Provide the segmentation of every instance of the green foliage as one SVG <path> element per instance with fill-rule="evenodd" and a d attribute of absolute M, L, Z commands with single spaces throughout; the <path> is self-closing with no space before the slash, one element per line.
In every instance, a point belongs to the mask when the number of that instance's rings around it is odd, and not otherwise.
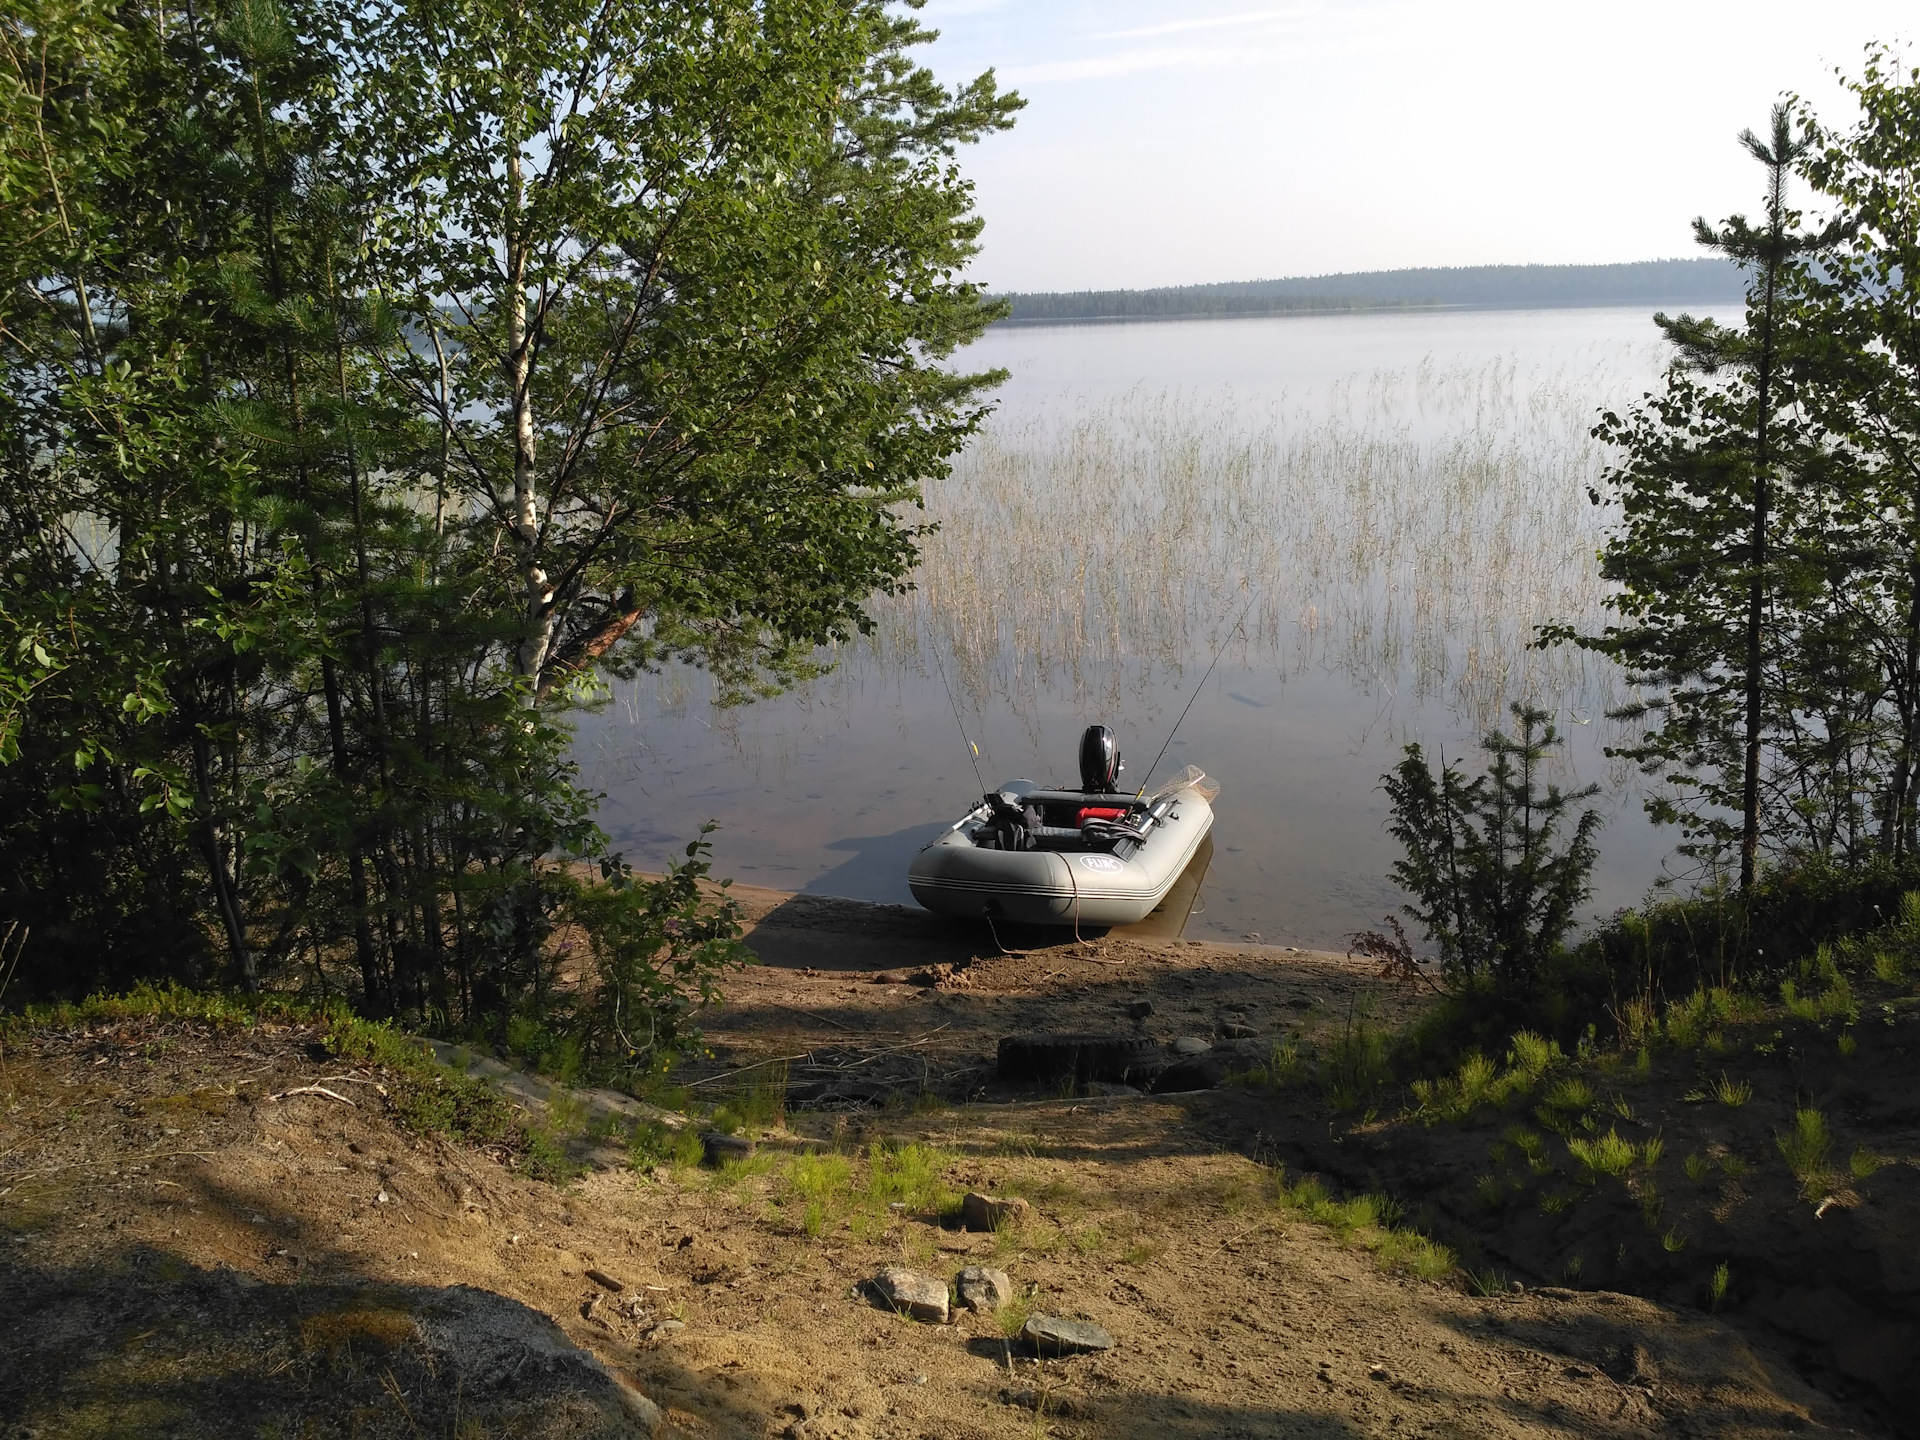
<path fill-rule="evenodd" d="M 1659 780 L 1646 805 L 1656 821 L 1681 825 L 1684 851 L 1716 865 L 1737 850 L 1741 893 L 1753 888 L 1763 827 L 1777 851 L 1792 843 L 1825 855 L 1860 829 L 1854 797 L 1835 790 L 1834 738 L 1849 735 L 1855 718 L 1841 689 L 1859 667 L 1843 649 L 1826 645 L 1817 600 L 1824 579 L 1821 565 L 1787 537 L 1822 522 L 1816 487 L 1831 457 L 1796 408 L 1801 355 L 1811 342 L 1791 294 L 1808 258 L 1838 241 L 1845 224 L 1802 235 L 1786 198 L 1788 178 L 1814 144 L 1804 125 L 1796 136 L 1785 104 L 1775 107 L 1768 137 L 1742 134 L 1742 144 L 1767 170 L 1766 214 L 1759 228 L 1736 215 L 1717 228 L 1695 220 L 1698 242 L 1740 263 L 1751 276 L 1745 326 L 1656 316 L 1679 355 L 1663 389 L 1625 417 L 1608 412 L 1593 432 L 1621 455 L 1593 501 L 1618 505 L 1621 519 L 1601 554 L 1601 574 L 1615 586 L 1608 603 L 1620 619 L 1597 636 L 1551 631 L 1618 660 L 1640 696 L 1617 717 L 1645 726 L 1637 741 L 1616 751 Z"/>
<path fill-rule="evenodd" d="M 1506 1093 L 1494 1064 L 1476 1050 L 1468 1053 L 1455 1076 L 1432 1079 L 1417 1078 L 1409 1085 L 1415 1101 L 1415 1112 L 1429 1124 L 1442 1120 L 1463 1119 L 1482 1104 L 1498 1102 Z"/>
<path fill-rule="evenodd" d="M 515 1148 L 526 1147 L 531 1158 L 538 1138 L 524 1127 L 515 1108 L 490 1086 L 440 1065 L 424 1044 L 387 1024 L 370 1022 L 338 1009 L 330 1017 L 326 1039 L 329 1049 L 340 1057 L 382 1067 L 396 1074 L 396 1083 L 389 1087 L 389 1101 L 397 1118 L 410 1129 L 424 1135 L 440 1135 L 469 1144 L 504 1144 Z M 555 1168 L 541 1159 L 543 1177 Z"/>
<path fill-rule="evenodd" d="M 1365 1013 L 1350 1011 L 1341 1031 L 1329 1044 L 1322 1065 L 1322 1084 L 1329 1099 L 1337 1109 L 1347 1110 L 1358 1108 L 1376 1097 L 1391 1079 L 1387 1038 Z"/>
<path fill-rule="evenodd" d="M 1728 1292 L 1730 1277 L 1729 1266 L 1722 1261 L 1715 1269 L 1710 1278 L 1707 1290 L 1710 1311 L 1717 1313 L 1725 1299 Z"/>
<path fill-rule="evenodd" d="M 1223 1083 L 1280 1092 L 1295 1088 L 1305 1083 L 1310 1073 L 1310 1063 L 1307 1055 L 1297 1041 L 1288 1039 L 1272 1043 L 1266 1062 L 1227 1077 Z"/>
<path fill-rule="evenodd" d="M 1810 1202 L 1818 1202 L 1826 1193 L 1833 1182 L 1827 1163 L 1831 1142 L 1824 1115 L 1811 1107 L 1796 1110 L 1792 1129 L 1775 1135 L 1776 1146 L 1800 1186 L 1803 1197 Z"/>
<path fill-rule="evenodd" d="M 1712 1094 L 1721 1104 L 1734 1108 L 1745 1105 L 1752 1097 L 1754 1087 L 1747 1081 L 1731 1081 L 1723 1071 L 1712 1087 Z"/>
<path fill-rule="evenodd" d="M 1399 1204 L 1382 1195 L 1364 1194 L 1336 1200 L 1317 1177 L 1309 1176 L 1289 1185 L 1283 1171 L 1278 1178 L 1277 1200 L 1280 1206 L 1330 1230 L 1344 1244 L 1357 1244 L 1371 1252 L 1382 1268 L 1436 1281 L 1453 1272 L 1456 1262 L 1451 1250 L 1398 1223 L 1402 1214 Z"/>
<path fill-rule="evenodd" d="M 945 1177 L 956 1157 L 936 1147 L 913 1143 L 897 1146 L 874 1142 L 868 1153 L 867 1198 L 878 1204 L 902 1203 L 910 1213 L 956 1214 L 960 1196 Z"/>
<path fill-rule="evenodd" d="M 1592 1183 L 1601 1176 L 1624 1177 L 1641 1155 L 1630 1142 L 1617 1135 L 1617 1129 L 1610 1128 L 1607 1134 L 1590 1140 L 1578 1137 L 1570 1138 L 1566 1142 L 1569 1153 L 1577 1163 L 1586 1182 Z"/>
<path fill-rule="evenodd" d="M 343 6 L 332 0 L 218 0 L 191 20 L 84 0 L 24 0 L 0 18 L 0 136 L 0 194 L 0 913 L 33 927 L 21 988 L 45 998 L 148 978 L 281 986 L 512 1048 L 567 1076 L 625 1069 L 641 1084 L 693 1037 L 687 1018 L 739 952 L 732 908 L 703 889 L 704 847 L 650 887 L 609 851 L 570 757 L 570 715 L 602 698 L 598 679 L 682 659 L 708 667 L 731 697 L 762 693 L 812 669 L 815 649 L 866 629 L 868 597 L 904 587 L 919 541 L 917 484 L 940 473 L 979 423 L 990 382 L 947 363 L 996 313 L 961 275 L 980 231 L 956 150 L 1008 124 L 1021 103 L 986 76 L 947 88 L 911 58 L 929 34 L 878 0 L 793 12 L 731 0 L 703 8 L 551 6 L 531 28 L 519 8 L 483 0 Z M 609 991 L 578 1014 L 556 1004 L 583 955 Z M 583 888 L 571 866 L 597 861 L 610 884 Z"/>
<path fill-rule="evenodd" d="M 1481 742 L 1491 761 L 1488 771 L 1468 782 L 1455 765 L 1443 765 L 1436 776 L 1418 745 L 1409 745 L 1396 769 L 1381 778 L 1393 811 L 1389 828 L 1405 853 L 1392 869 L 1396 882 L 1415 898 L 1406 908 L 1439 947 L 1443 972 L 1456 987 L 1469 989 L 1484 978 L 1503 991 L 1530 992 L 1572 927 L 1578 905 L 1586 898 L 1596 853 L 1593 838 L 1602 821 L 1595 811 L 1581 812 L 1563 846 L 1556 839 L 1571 805 L 1598 792 L 1595 785 L 1567 794 L 1551 783 L 1541 790 L 1538 775 L 1560 737 L 1546 711 L 1516 704 L 1512 711 L 1521 728 L 1517 740 L 1493 730 Z"/>
<path fill-rule="evenodd" d="M 593 965 L 592 980 L 570 1027 L 584 1049 L 592 1073 L 625 1076 L 652 1072 L 699 1038 L 690 1021 L 695 1010 L 718 999 L 718 980 L 729 970 L 752 962 L 752 954 L 741 942 L 741 911 L 726 891 L 729 881 L 710 886 L 710 824 L 658 881 L 640 882 L 618 856 L 602 861 L 605 884 L 580 886 L 573 892 L 567 913 L 580 924 Z M 784 1071 L 776 1079 L 784 1091 Z"/>
<path fill-rule="evenodd" d="M 705 1151 L 699 1135 L 691 1124 L 673 1129 L 656 1121 L 636 1126 L 629 1137 L 628 1145 L 631 1162 L 636 1169 L 667 1168 L 688 1168 L 699 1165 Z"/>

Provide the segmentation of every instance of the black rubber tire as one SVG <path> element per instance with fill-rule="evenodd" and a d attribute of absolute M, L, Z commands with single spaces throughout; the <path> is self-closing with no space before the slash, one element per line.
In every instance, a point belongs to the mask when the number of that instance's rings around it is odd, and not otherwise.
<path fill-rule="evenodd" d="M 1141 1083 L 1159 1072 L 1166 1060 L 1158 1042 L 1150 1036 L 1131 1034 L 1085 1034 L 1029 1034 L 1004 1037 L 998 1045 L 997 1076 L 1002 1081 L 1103 1081 L 1119 1083 Z"/>

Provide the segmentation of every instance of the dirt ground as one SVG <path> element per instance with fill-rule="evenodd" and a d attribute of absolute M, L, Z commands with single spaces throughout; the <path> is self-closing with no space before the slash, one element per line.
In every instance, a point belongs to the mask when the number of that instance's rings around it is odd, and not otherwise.
<path fill-rule="evenodd" d="M 783 1064 L 797 1108 L 760 1136 L 763 1162 L 726 1172 L 648 1165 L 598 1170 L 565 1187 L 531 1180 L 493 1155 L 409 1136 L 384 1111 L 377 1072 L 342 1067 L 300 1029 L 232 1031 L 158 1020 L 38 1036 L 0 1061 L 0 1435 L 472 1436 L 649 1432 L 693 1437 L 1552 1436 L 1890 1434 L 1883 1400 L 1770 1322 L 1597 1287 L 1542 1284 L 1547 1263 L 1500 1255 L 1525 1287 L 1482 1296 L 1458 1280 L 1415 1281 L 1273 1203 L 1276 1160 L 1356 1186 L 1381 1178 L 1385 1121 L 1335 1127 L 1324 1111 L 1235 1088 L 1162 1096 L 1077 1096 L 1000 1085 L 991 1072 L 998 1037 L 1030 1030 L 1130 1031 L 1172 1037 L 1324 1038 L 1362 1014 L 1389 1023 L 1421 1002 L 1342 956 L 1114 934 L 1085 943 L 955 929 L 912 911 L 744 891 L 763 965 L 736 978 L 707 1026 L 714 1054 L 684 1078 L 721 1092 Z M 782 1186 L 781 1158 L 826 1147 L 857 1157 L 874 1140 L 937 1146 L 950 1186 L 1029 1198 L 1029 1223 L 976 1235 L 909 1207 L 870 1226 L 834 1218 L 810 1235 Z M 946 1277 L 971 1262 L 1002 1266 L 1032 1311 L 1093 1320 L 1117 1341 L 1106 1354 L 1043 1362 L 1009 1348 L 992 1316 L 925 1325 L 875 1307 L 859 1287 L 890 1262 Z M 1470 1183 L 1432 1158 L 1435 1231 L 1453 1214 L 1442 1191 Z M 1420 1219 L 1423 1196 L 1388 1184 Z"/>

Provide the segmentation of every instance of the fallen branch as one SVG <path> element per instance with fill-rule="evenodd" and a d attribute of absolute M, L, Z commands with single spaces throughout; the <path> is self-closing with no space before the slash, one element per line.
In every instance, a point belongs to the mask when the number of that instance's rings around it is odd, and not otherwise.
<path fill-rule="evenodd" d="M 302 1095 L 317 1095 L 325 1097 L 358 1109 L 357 1103 L 349 1098 L 318 1085 L 309 1085 L 288 1090 L 268 1097 L 270 1101 L 276 1102 L 287 1097 Z"/>
<path fill-rule="evenodd" d="M 687 1083 L 684 1088 L 694 1088 L 698 1086 L 732 1078 L 751 1070 L 778 1063 L 808 1059 L 813 1052 L 809 1051 L 796 1055 L 780 1057 L 775 1057 Z"/>
<path fill-rule="evenodd" d="M 850 1026 L 826 1016 L 776 1001 L 770 1002 L 777 1008 L 781 1008 L 834 1026 L 850 1033 L 861 1033 L 859 1027 Z"/>

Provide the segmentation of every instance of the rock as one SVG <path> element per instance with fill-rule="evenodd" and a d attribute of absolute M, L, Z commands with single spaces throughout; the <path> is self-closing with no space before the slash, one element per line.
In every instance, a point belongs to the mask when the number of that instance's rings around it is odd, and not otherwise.
<path fill-rule="evenodd" d="M 962 1226 L 967 1230 L 980 1231 L 996 1230 L 1007 1224 L 1024 1221 L 1030 1210 L 1028 1202 L 1017 1197 L 996 1198 L 970 1191 L 963 1199 L 961 1211 Z"/>
<path fill-rule="evenodd" d="M 1143 1020 L 1151 1017 L 1157 1012 L 1152 1000 L 1141 999 L 1129 1003 L 1126 1008 L 1127 1015 L 1136 1020 Z"/>
<path fill-rule="evenodd" d="M 871 1282 L 872 1289 L 888 1307 L 917 1319 L 945 1324 L 949 1315 L 948 1292 L 944 1283 L 932 1277 L 900 1267 L 886 1267 Z"/>
<path fill-rule="evenodd" d="M 958 1304 L 978 1314 L 991 1314 L 1003 1308 L 1013 1297 L 1012 1281 L 1005 1271 L 985 1267 L 971 1266 L 961 1270 L 956 1278 L 955 1287 Z"/>
<path fill-rule="evenodd" d="M 656 1341 L 669 1340 L 685 1330 L 685 1323 L 676 1319 L 667 1319 L 657 1323 L 646 1332 L 645 1338 Z"/>
<path fill-rule="evenodd" d="M 907 976 L 902 972 L 891 971 L 879 973 L 873 976 L 870 983 L 878 985 L 899 985 L 907 983 Z"/>
<path fill-rule="evenodd" d="M 1208 1041 L 1195 1037 L 1177 1037 L 1170 1042 L 1170 1049 L 1174 1055 L 1180 1057 L 1191 1057 L 1205 1054 L 1211 1047 Z"/>
<path fill-rule="evenodd" d="M 1268 1058 L 1268 1043 L 1256 1038 L 1223 1040 L 1200 1054 L 1179 1057 L 1156 1077 L 1152 1088 L 1155 1093 L 1174 1093 L 1214 1088 L 1232 1074 L 1243 1072 L 1265 1063 Z"/>
<path fill-rule="evenodd" d="M 1090 1323 L 1040 1315 L 1029 1316 L 1020 1336 L 1042 1357 L 1055 1357 L 1102 1352 L 1112 1348 L 1115 1342 L 1110 1334 L 1100 1327 Z"/>
<path fill-rule="evenodd" d="M 1260 1032 L 1256 1026 L 1240 1021 L 1230 1021 L 1222 1024 L 1221 1031 L 1224 1036 L 1230 1039 L 1244 1039 L 1257 1037 Z"/>
<path fill-rule="evenodd" d="M 704 1162 L 714 1167 L 730 1161 L 742 1161 L 751 1157 L 755 1150 L 754 1142 L 746 1137 L 726 1135 L 715 1131 L 708 1131 L 701 1135 Z"/>

